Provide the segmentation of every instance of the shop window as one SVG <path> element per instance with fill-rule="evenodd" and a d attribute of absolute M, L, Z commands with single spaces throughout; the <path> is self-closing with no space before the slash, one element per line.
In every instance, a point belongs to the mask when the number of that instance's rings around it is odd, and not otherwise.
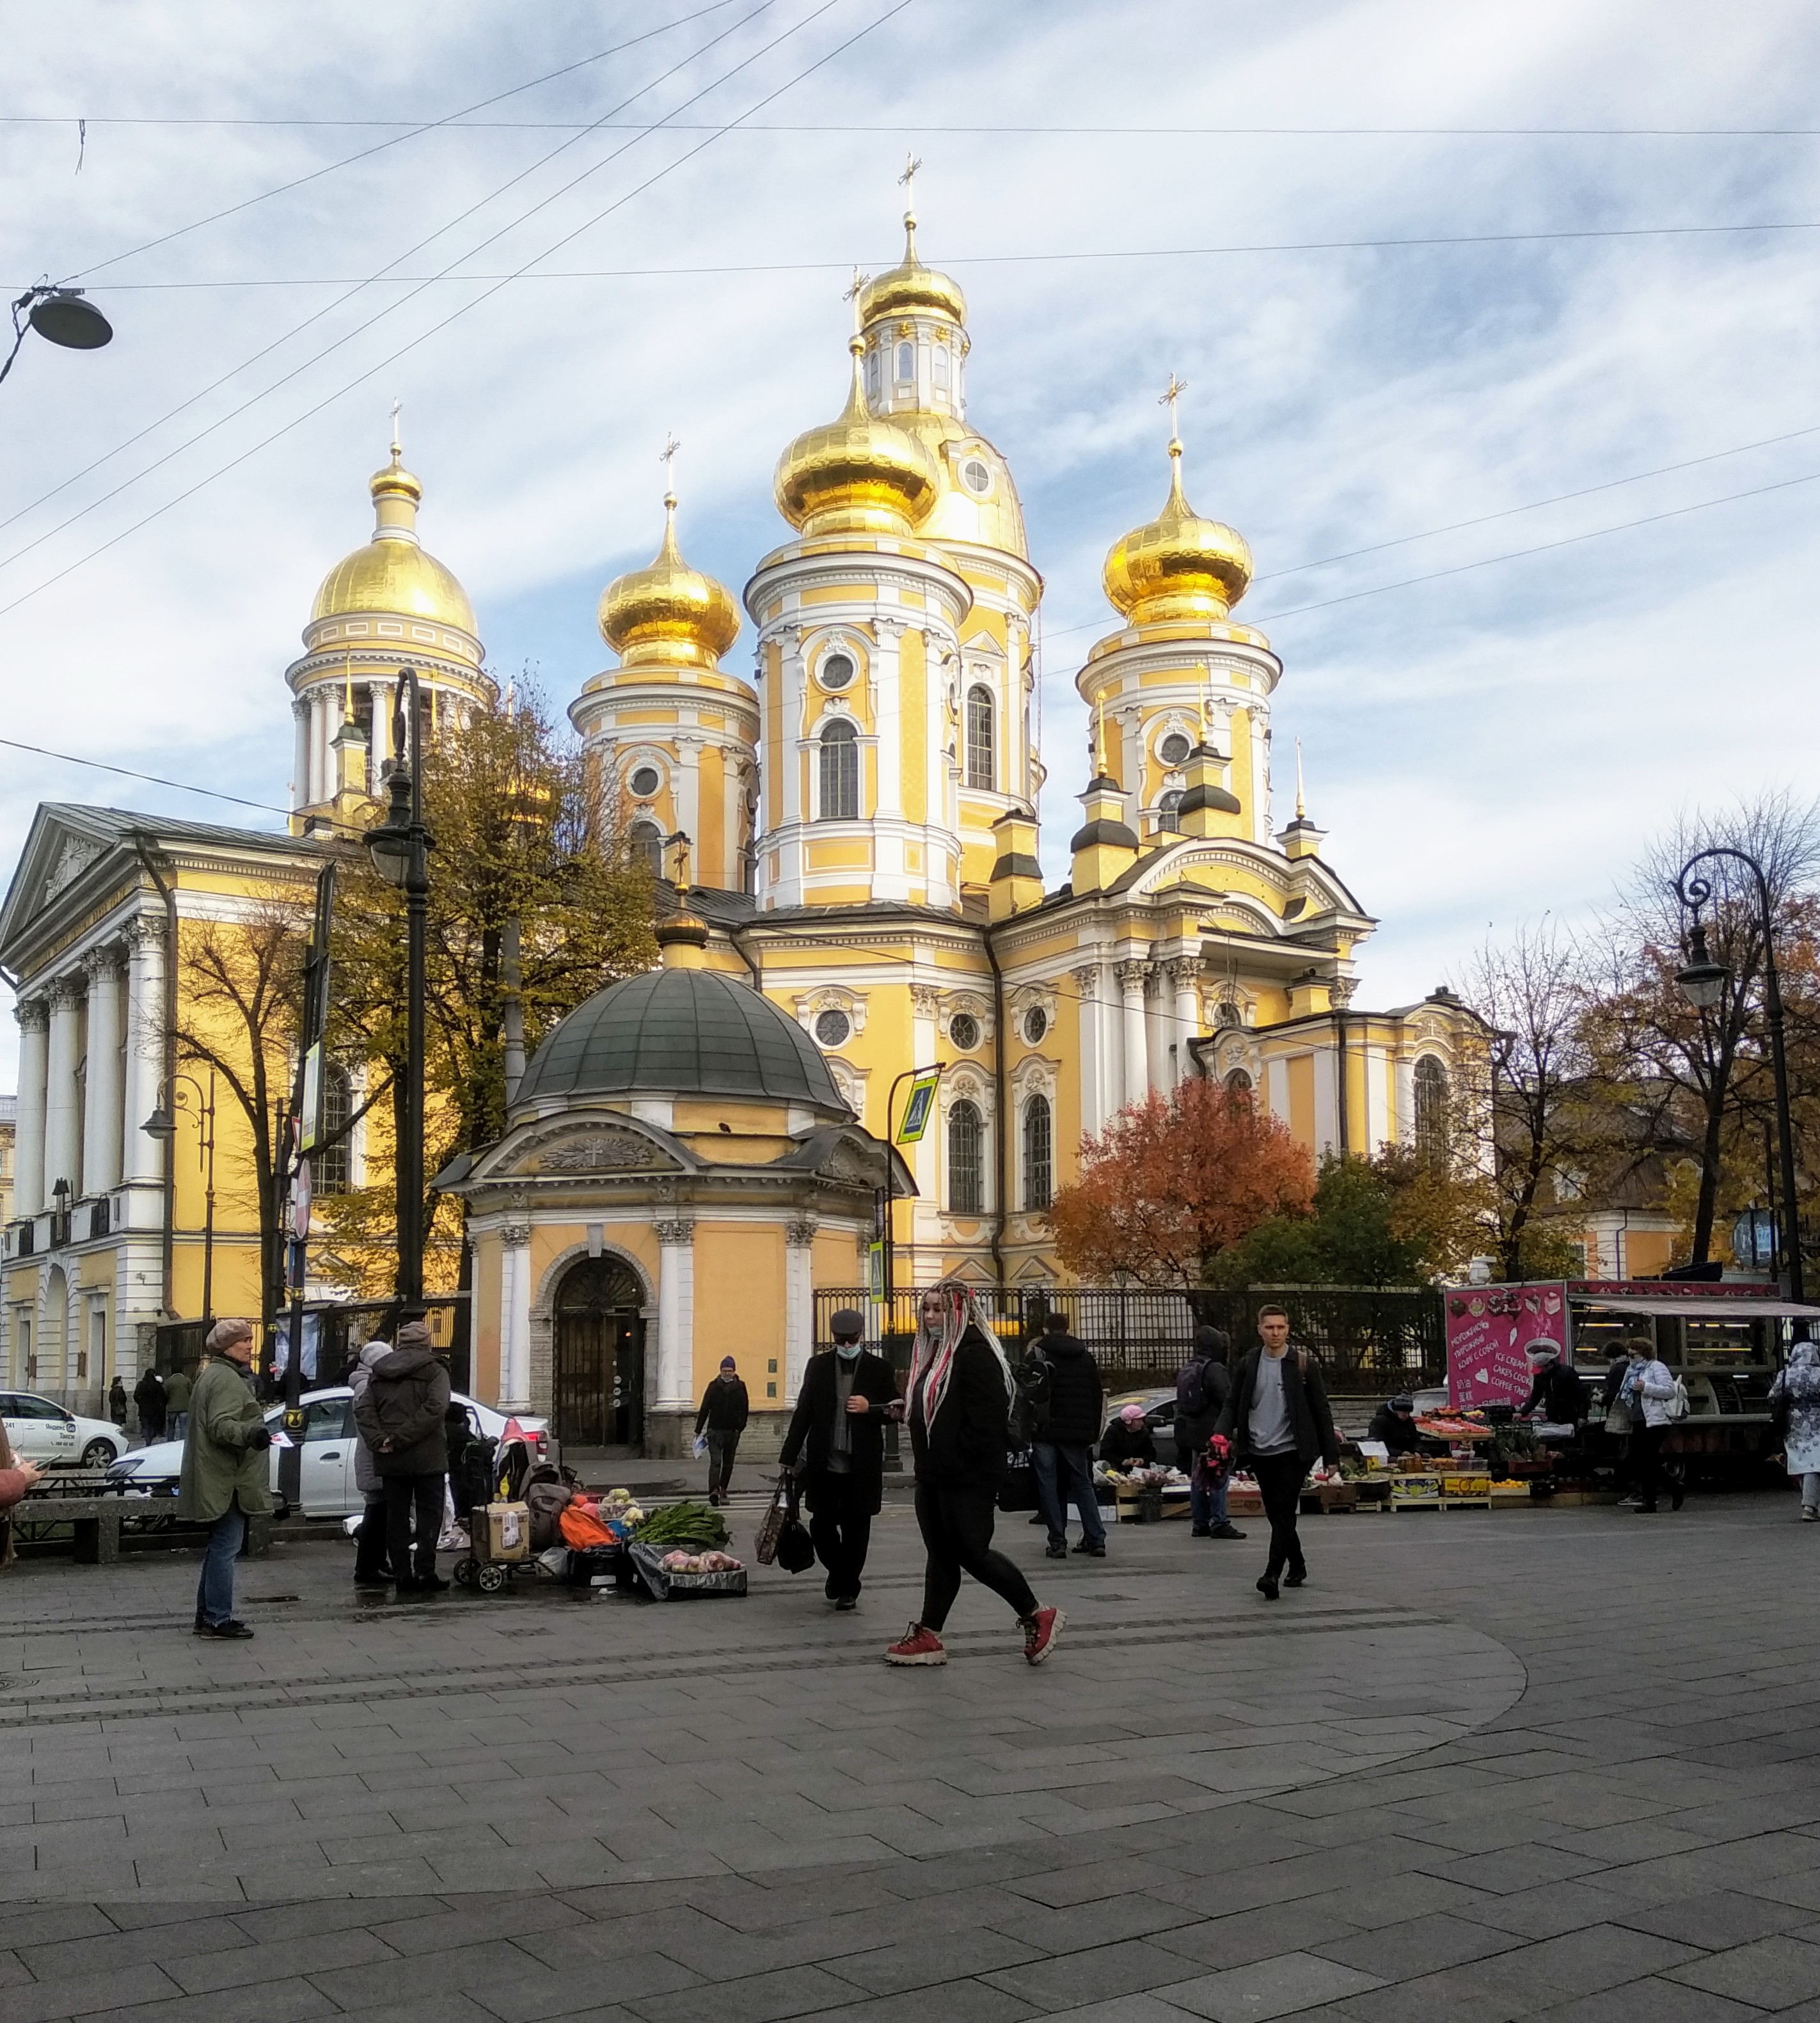
<path fill-rule="evenodd" d="M 1024 1209 L 1032 1212 L 1046 1210 L 1051 1202 L 1053 1191 L 1052 1112 L 1048 1098 L 1039 1095 L 1027 1099 L 1023 1112 L 1023 1189 Z"/>
<path fill-rule="evenodd" d="M 991 690 L 982 686 L 975 686 L 969 690 L 966 707 L 967 785 L 971 788 L 991 792 L 995 785 L 995 731 L 994 702 Z"/>
<path fill-rule="evenodd" d="M 951 1105 L 947 1124 L 949 1198 L 950 1213 L 975 1216 L 983 1212 L 983 1125 L 980 1110 L 971 1100 L 961 1099 Z"/>
<path fill-rule="evenodd" d="M 859 814 L 859 751 L 857 728 L 849 719 L 835 719 L 827 724 L 821 734 L 819 755 L 819 817 L 825 820 L 855 820 Z"/>

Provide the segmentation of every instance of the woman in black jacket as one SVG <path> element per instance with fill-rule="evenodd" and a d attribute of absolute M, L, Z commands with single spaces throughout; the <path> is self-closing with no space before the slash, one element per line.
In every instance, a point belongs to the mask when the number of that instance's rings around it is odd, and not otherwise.
<path fill-rule="evenodd" d="M 901 1414 L 909 1420 L 917 1477 L 915 1509 L 927 1553 L 923 1614 L 885 1653 L 888 1662 L 899 1665 L 943 1665 L 947 1655 L 939 1633 L 958 1594 L 963 1570 L 999 1594 L 1015 1609 L 1024 1631 L 1024 1655 L 1032 1665 L 1045 1660 L 1066 1622 L 1062 1611 L 1040 1606 L 1020 1570 L 992 1546 L 996 1496 L 1006 1461 L 1014 1381 L 1002 1349 L 972 1293 L 962 1284 L 950 1280 L 925 1293 L 921 1300 L 907 1397 Z"/>
<path fill-rule="evenodd" d="M 1282 1308 L 1265 1306 L 1257 1316 L 1260 1341 L 1242 1359 L 1216 1430 L 1232 1440 L 1233 1466 L 1247 1465 L 1257 1480 L 1272 1534 L 1266 1568 L 1257 1586 L 1268 1600 L 1278 1600 L 1280 1579 L 1293 1588 L 1304 1584 L 1307 1570 L 1296 1526 L 1302 1483 L 1317 1460 L 1337 1466 L 1340 1450 L 1319 1364 L 1306 1349 L 1289 1347 L 1289 1317 Z"/>

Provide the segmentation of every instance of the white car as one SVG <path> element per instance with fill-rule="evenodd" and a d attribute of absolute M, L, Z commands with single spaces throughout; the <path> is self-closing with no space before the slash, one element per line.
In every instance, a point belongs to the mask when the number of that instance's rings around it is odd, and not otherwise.
<path fill-rule="evenodd" d="M 354 1459 L 357 1441 L 353 1426 L 351 1392 L 344 1385 L 305 1392 L 300 1402 L 304 1417 L 299 1466 L 301 1514 L 306 1518 L 338 1518 L 361 1511 L 364 1501 L 356 1483 Z M 183 1447 L 181 1441 L 166 1441 L 134 1450 L 108 1468 L 109 1483 L 123 1490 L 159 1496 L 175 1495 L 179 1487 Z M 508 1417 L 462 1394 L 454 1394 L 451 1402 L 464 1408 L 482 1434 L 496 1440 L 503 1436 Z M 553 1443 L 545 1420 L 520 1415 L 517 1423 L 529 1438 L 533 1459 L 549 1458 Z M 276 1509 L 287 1515 L 290 1507 L 280 1491 L 283 1449 L 275 1444 L 269 1452 L 269 1483 Z M 265 1412 L 265 1422 L 276 1434 L 281 1429 L 284 1407 L 276 1405 Z"/>
<path fill-rule="evenodd" d="M 6 1436 L 16 1459 L 36 1465 L 105 1468 L 114 1463 L 128 1447 L 126 1433 L 110 1421 L 79 1417 L 46 1399 L 28 1393 L 0 1392 L 0 1418 L 4 1420 Z"/>

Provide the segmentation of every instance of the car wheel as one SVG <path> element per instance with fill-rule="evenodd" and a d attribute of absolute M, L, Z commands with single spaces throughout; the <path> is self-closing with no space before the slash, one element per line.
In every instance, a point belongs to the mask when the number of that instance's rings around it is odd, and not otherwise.
<path fill-rule="evenodd" d="M 90 1443 L 81 1454 L 81 1465 L 86 1469 L 99 1469 L 110 1467 L 119 1457 L 119 1450 L 114 1444 L 104 1438 L 97 1438 Z"/>

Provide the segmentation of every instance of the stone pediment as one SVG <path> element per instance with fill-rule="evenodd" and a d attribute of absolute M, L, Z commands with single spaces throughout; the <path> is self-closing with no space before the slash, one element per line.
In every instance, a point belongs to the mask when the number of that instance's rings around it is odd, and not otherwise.
<path fill-rule="evenodd" d="M 643 1171 L 679 1170 L 680 1162 L 650 1139 L 635 1131 L 597 1125 L 539 1138 L 512 1163 L 517 1172 L 555 1176 L 606 1176 Z"/>

